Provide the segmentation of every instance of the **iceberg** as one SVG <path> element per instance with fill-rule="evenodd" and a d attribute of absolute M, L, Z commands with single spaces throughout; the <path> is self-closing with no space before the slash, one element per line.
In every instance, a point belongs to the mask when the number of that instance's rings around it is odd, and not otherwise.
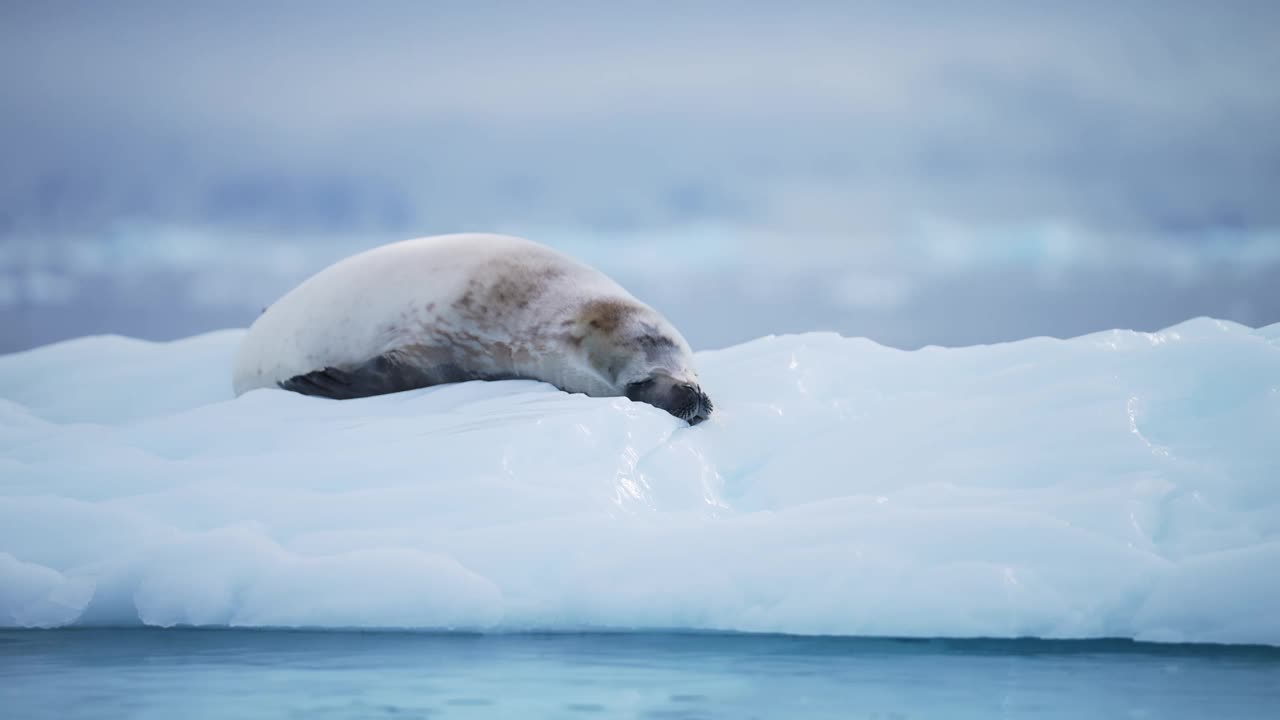
<path fill-rule="evenodd" d="M 183 626 L 378 628 L 504 632 L 599 629 L 721 631 L 860 636 L 1101 638 L 1280 645 L 1280 324 L 1258 329 L 1202 317 L 1155 333 L 1114 330 L 1069 339 L 1035 338 L 998 345 L 904 351 L 830 333 L 772 336 L 698 355 L 700 374 L 718 409 L 711 420 L 693 428 L 648 405 L 567 394 L 533 381 L 469 382 L 352 401 L 333 401 L 267 389 L 232 398 L 230 360 L 243 331 L 233 329 L 161 344 L 113 336 L 87 337 L 0 357 L 0 627 Z"/>

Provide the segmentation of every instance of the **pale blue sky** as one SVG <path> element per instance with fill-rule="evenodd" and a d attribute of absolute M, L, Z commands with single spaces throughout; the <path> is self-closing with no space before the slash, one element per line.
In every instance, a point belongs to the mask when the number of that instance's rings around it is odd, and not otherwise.
<path fill-rule="evenodd" d="M 720 346 L 772 332 L 829 329 L 907 347 L 1069 334 L 1117 326 L 1151 329 L 1203 313 L 1260 325 L 1280 318 L 1280 13 L 1276 3 L 1087 3 L 1050 9 L 1025 3 L 655 3 L 325 3 L 9 2 L 0 7 L 0 156 L 0 352 L 91 331 L 169 337 L 251 321 L 257 309 L 333 258 L 389 239 L 460 230 L 497 230 L 529 235 L 596 263 L 676 319 L 697 348 Z"/>

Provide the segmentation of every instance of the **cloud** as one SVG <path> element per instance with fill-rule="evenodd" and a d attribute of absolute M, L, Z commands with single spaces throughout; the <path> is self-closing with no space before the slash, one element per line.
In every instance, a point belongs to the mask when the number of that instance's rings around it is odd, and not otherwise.
<path fill-rule="evenodd" d="M 126 214 L 243 221 L 244 208 L 224 198 L 250 194 L 264 206 L 251 223 L 323 222 L 332 200 L 352 206 L 358 221 L 458 224 L 494 218 L 661 225 L 683 210 L 778 224 L 890 224 L 921 211 L 991 221 L 1060 215 L 1105 224 L 1276 222 L 1280 211 L 1266 193 L 1280 171 L 1280 139 L 1270 130 L 1280 113 L 1280 93 L 1266 89 L 1280 53 L 1266 29 L 1280 19 L 1280 9 L 1266 3 L 1148 3 L 1030 11 L 1017 3 L 941 4 L 699 4 L 699 9 L 631 10 L 580 3 L 447 5 L 219 4 L 176 8 L 167 3 L 114 3 L 111 9 L 55 4 L 7 8 L 0 41 L 0 73 L 13 110 L 0 120 L 0 138 L 10 162 L 0 177 L 5 206 L 15 217 L 86 214 L 91 222 Z M 700 195 L 711 202 L 700 207 L 679 200 Z"/>

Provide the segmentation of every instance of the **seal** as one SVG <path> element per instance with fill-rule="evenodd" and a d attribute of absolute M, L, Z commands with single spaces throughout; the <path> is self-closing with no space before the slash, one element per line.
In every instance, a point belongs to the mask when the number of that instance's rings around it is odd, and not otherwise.
<path fill-rule="evenodd" d="M 708 418 L 713 404 L 700 387 L 689 344 L 665 318 L 601 272 L 534 241 L 507 235 L 468 233 L 418 238 L 384 245 L 341 260 L 310 277 L 265 310 L 250 327 L 237 352 L 232 379 L 236 396 L 257 388 L 278 387 L 307 395 L 351 399 L 468 380 L 532 379 L 547 382 L 567 392 L 597 397 L 625 397 L 657 407 L 693 425 Z"/>

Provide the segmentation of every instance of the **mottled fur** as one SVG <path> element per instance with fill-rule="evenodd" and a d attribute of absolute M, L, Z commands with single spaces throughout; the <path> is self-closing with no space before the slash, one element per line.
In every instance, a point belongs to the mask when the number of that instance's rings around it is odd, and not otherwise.
<path fill-rule="evenodd" d="M 599 396 L 624 395 L 662 407 L 695 423 L 710 412 L 710 402 L 699 388 L 688 344 L 665 319 L 601 273 L 529 240 L 497 235 L 455 235 L 404 241 L 353 256 L 313 276 L 266 310 L 252 326 L 236 359 L 236 393 L 273 385 L 304 394 L 347 399 L 460 381 L 526 378 L 549 382 L 567 391 Z"/>

